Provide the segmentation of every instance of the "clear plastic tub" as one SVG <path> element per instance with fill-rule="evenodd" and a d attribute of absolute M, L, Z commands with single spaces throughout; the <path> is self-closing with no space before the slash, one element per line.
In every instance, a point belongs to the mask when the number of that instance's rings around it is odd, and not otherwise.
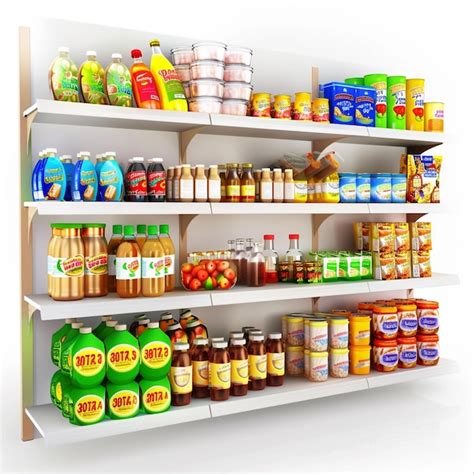
<path fill-rule="evenodd" d="M 221 113 L 222 107 L 222 99 L 218 97 L 204 96 L 202 97 L 191 98 L 189 101 L 189 107 L 190 111 L 194 112 L 215 113 Z"/>
<path fill-rule="evenodd" d="M 192 97 L 212 96 L 222 98 L 224 91 L 224 82 L 214 79 L 201 79 L 199 80 L 194 80 L 189 83 L 191 96 Z"/>
<path fill-rule="evenodd" d="M 170 53 L 172 62 L 175 66 L 177 65 L 188 64 L 188 65 L 194 61 L 194 55 L 193 51 L 191 47 L 179 47 L 171 49 Z"/>
<path fill-rule="evenodd" d="M 190 83 L 188 82 L 183 82 L 182 84 L 183 86 L 186 98 L 189 99 L 191 98 Z"/>
<path fill-rule="evenodd" d="M 191 64 L 191 76 L 193 80 L 202 79 L 214 79 L 223 80 L 224 76 L 224 63 L 219 61 L 211 60 L 207 60 L 203 61 L 196 61 Z"/>
<path fill-rule="evenodd" d="M 180 65 L 176 65 L 175 68 L 181 82 L 189 82 L 191 79 L 191 74 L 190 65 L 188 64 L 182 64 Z"/>
<path fill-rule="evenodd" d="M 249 66 L 233 64 L 228 64 L 230 65 L 226 65 L 224 73 L 224 80 L 230 82 L 244 82 L 250 84 L 253 72 L 253 68 Z"/>
<path fill-rule="evenodd" d="M 240 99 L 228 99 L 223 101 L 222 108 L 222 114 L 237 115 L 245 116 L 247 113 L 248 101 Z"/>
<path fill-rule="evenodd" d="M 226 82 L 224 87 L 224 91 L 223 98 L 226 99 L 235 99 L 250 100 L 251 94 L 252 94 L 253 86 L 247 83 L 243 82 Z"/>
<path fill-rule="evenodd" d="M 204 60 L 211 60 L 224 61 L 226 52 L 227 45 L 223 43 L 219 42 L 208 41 L 205 41 L 192 44 L 192 48 L 195 61 Z"/>
<path fill-rule="evenodd" d="M 226 51 L 225 58 L 225 64 L 241 64 L 249 66 L 251 65 L 253 51 L 250 48 L 234 46 L 228 46 Z"/>

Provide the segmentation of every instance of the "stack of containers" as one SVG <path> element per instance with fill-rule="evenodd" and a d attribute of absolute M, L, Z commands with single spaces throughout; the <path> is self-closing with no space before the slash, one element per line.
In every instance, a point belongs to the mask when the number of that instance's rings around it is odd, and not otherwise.
<path fill-rule="evenodd" d="M 358 312 L 353 314 L 349 312 L 349 355 L 350 373 L 354 375 L 368 375 L 370 371 L 371 346 L 370 345 L 370 329 L 371 317 L 367 314 Z"/>
<path fill-rule="evenodd" d="M 328 327 L 329 361 L 329 373 L 331 377 L 342 378 L 349 376 L 349 316 L 350 312 L 340 311 L 336 310 L 335 314 L 328 317 Z"/>
<path fill-rule="evenodd" d="M 304 319 L 304 376 L 313 382 L 322 382 L 327 380 L 328 376 L 328 321 L 324 316 L 315 314 Z"/>

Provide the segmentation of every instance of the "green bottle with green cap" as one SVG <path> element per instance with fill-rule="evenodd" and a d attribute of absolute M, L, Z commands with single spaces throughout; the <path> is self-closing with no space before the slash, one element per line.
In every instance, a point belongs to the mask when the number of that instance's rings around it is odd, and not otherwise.
<path fill-rule="evenodd" d="M 168 410 L 171 405 L 171 392 L 170 383 L 168 377 L 157 380 L 151 380 L 141 379 L 139 383 L 141 398 L 141 403 L 142 409 L 145 413 L 152 414 L 160 413 Z"/>
<path fill-rule="evenodd" d="M 105 397 L 106 388 L 102 385 L 97 385 L 97 386 L 86 388 L 71 387 L 68 391 L 68 406 L 66 409 L 71 423 L 77 425 L 89 425 L 97 423 L 103 420 L 105 416 L 105 408 L 106 404 Z"/>
<path fill-rule="evenodd" d="M 387 128 L 406 130 L 406 76 L 389 76 L 387 79 Z"/>
<path fill-rule="evenodd" d="M 106 321 L 104 329 L 98 334 L 96 335 L 101 341 L 105 341 L 105 340 L 108 336 L 114 332 L 114 328 L 119 323 L 115 320 L 109 319 L 111 320 Z"/>
<path fill-rule="evenodd" d="M 60 367 L 60 361 L 61 345 L 65 339 L 67 334 L 71 328 L 72 323 L 76 322 L 75 318 L 70 318 L 65 320 L 65 324 L 58 330 L 52 335 L 51 346 L 51 359 L 54 365 Z"/>
<path fill-rule="evenodd" d="M 158 322 L 150 322 L 146 331 L 141 334 L 138 339 L 140 350 L 140 357 L 141 361 L 140 368 L 140 375 L 147 380 L 156 380 L 164 378 L 168 375 L 171 365 L 172 352 L 170 339 L 167 334 L 160 329 Z"/>
<path fill-rule="evenodd" d="M 168 292 L 173 291 L 175 287 L 175 248 L 171 238 L 169 234 L 169 224 L 163 224 L 159 226 L 160 233 L 159 238 L 160 242 L 164 249 L 165 253 L 165 291 Z"/>
<path fill-rule="evenodd" d="M 133 381 L 126 384 L 115 384 L 111 382 L 108 382 L 106 388 L 107 412 L 111 419 L 124 419 L 133 417 L 138 414 L 140 406 L 140 399 L 139 386 L 137 382 Z"/>
<path fill-rule="evenodd" d="M 136 239 L 137 243 L 139 246 L 140 250 L 141 250 L 144 244 L 147 239 L 147 226 L 144 224 L 138 224 L 137 227 Z"/>
<path fill-rule="evenodd" d="M 107 320 L 108 321 L 110 321 L 112 320 L 112 316 L 102 316 L 101 319 L 101 321 L 97 327 L 93 330 L 93 334 L 97 337 L 100 338 L 100 336 L 101 332 L 105 329 Z"/>
<path fill-rule="evenodd" d="M 79 329 L 83 327 L 83 323 L 72 323 L 71 328 L 66 335 L 61 345 L 60 352 L 60 368 L 63 373 L 67 375 L 70 375 L 69 367 L 70 351 L 73 343 L 75 339 L 79 334 Z"/>

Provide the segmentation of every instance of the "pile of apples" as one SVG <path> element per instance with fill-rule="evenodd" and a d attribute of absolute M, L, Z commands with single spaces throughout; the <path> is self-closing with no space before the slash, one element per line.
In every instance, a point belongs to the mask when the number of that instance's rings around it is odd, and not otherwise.
<path fill-rule="evenodd" d="M 187 289 L 192 291 L 205 290 L 211 290 L 216 289 L 227 290 L 231 288 L 236 284 L 237 278 L 237 274 L 233 265 L 227 260 L 222 260 L 216 259 L 214 260 L 204 259 L 195 264 L 191 263 L 183 263 L 181 267 L 181 277 L 183 286 Z"/>

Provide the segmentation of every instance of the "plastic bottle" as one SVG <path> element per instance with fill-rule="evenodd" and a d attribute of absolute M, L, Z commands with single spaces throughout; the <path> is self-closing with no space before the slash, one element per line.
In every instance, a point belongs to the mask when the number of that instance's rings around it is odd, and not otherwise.
<path fill-rule="evenodd" d="M 137 49 L 133 49 L 131 52 L 131 56 L 133 60 L 133 64 L 130 69 L 132 81 L 132 86 L 133 94 L 136 106 L 140 108 L 151 109 L 161 109 L 160 98 L 154 77 L 149 68 L 143 63 L 141 50 Z"/>
<path fill-rule="evenodd" d="M 123 240 L 123 230 L 122 225 L 112 225 L 113 233 L 109 241 L 107 249 L 108 271 L 108 292 L 116 292 L 116 255 L 117 249 L 120 244 Z"/>
<path fill-rule="evenodd" d="M 240 190 L 241 202 L 255 202 L 255 181 L 252 170 L 253 167 L 251 163 L 243 163 L 242 166 L 242 174 L 240 180 Z"/>
<path fill-rule="evenodd" d="M 188 164 L 183 164 L 181 168 L 181 173 L 179 185 L 179 202 L 193 202 L 194 198 L 194 181 L 193 177 L 191 173 L 191 166 Z"/>
<path fill-rule="evenodd" d="M 43 166 L 44 162 L 43 161 L 46 154 L 44 150 L 43 150 L 38 153 L 38 159 L 33 169 L 31 181 L 32 197 L 34 201 L 40 201 L 45 199 L 43 194 L 42 187 L 40 187 L 39 174 L 39 169 Z"/>
<path fill-rule="evenodd" d="M 282 203 L 284 200 L 284 183 L 282 174 L 282 170 L 276 167 L 273 171 L 273 202 L 278 203 Z"/>
<path fill-rule="evenodd" d="M 71 323 L 71 327 L 64 337 L 60 347 L 59 360 L 59 366 L 62 372 L 66 374 L 70 374 L 67 370 L 68 358 L 70 355 L 70 348 L 75 339 L 79 333 L 79 329 L 83 327 L 83 323 Z"/>
<path fill-rule="evenodd" d="M 273 183 L 270 172 L 270 168 L 262 168 L 262 175 L 260 181 L 260 202 L 270 203 L 273 202 Z"/>
<path fill-rule="evenodd" d="M 104 296 L 108 294 L 108 256 L 107 243 L 105 239 L 105 224 L 83 224 L 81 234 L 84 245 L 84 257 L 85 261 L 84 282 L 84 296 L 89 297 L 93 297 Z"/>
<path fill-rule="evenodd" d="M 267 357 L 267 375 L 266 386 L 280 386 L 284 384 L 285 362 L 285 354 L 282 339 L 282 333 L 270 333 L 267 338 L 265 346 Z"/>
<path fill-rule="evenodd" d="M 160 233 L 159 238 L 161 243 L 165 251 L 165 291 L 168 292 L 173 291 L 175 287 L 175 250 L 174 245 L 170 237 L 169 232 L 169 224 L 163 224 L 159 226 Z"/>
<path fill-rule="evenodd" d="M 154 414 L 166 411 L 171 407 L 171 392 L 170 383 L 168 377 L 165 377 L 159 380 L 152 380 L 140 379 L 139 385 L 141 396 L 141 403 L 145 413 Z"/>
<path fill-rule="evenodd" d="M 134 157 L 128 160 L 129 164 L 125 177 L 125 191 L 124 200 L 130 202 L 143 202 L 147 201 L 147 175 L 144 163 L 144 157 Z"/>
<path fill-rule="evenodd" d="M 227 348 L 227 342 L 221 341 L 214 343 L 210 356 L 209 363 L 209 375 L 210 397 L 212 401 L 223 401 L 228 399 L 230 394 L 231 378 L 231 370 L 230 357 Z"/>
<path fill-rule="evenodd" d="M 166 201 L 171 202 L 175 201 L 174 200 L 174 177 L 175 167 L 169 167 L 167 171 L 166 178 Z"/>
<path fill-rule="evenodd" d="M 112 61 L 107 67 L 105 71 L 105 87 L 108 103 L 111 105 L 117 106 L 132 107 L 132 88 L 130 71 L 126 65 L 122 63 L 122 55 L 119 53 L 113 53 L 111 57 Z"/>
<path fill-rule="evenodd" d="M 243 239 L 236 239 L 236 249 L 234 254 L 237 271 L 237 281 L 239 285 L 246 285 L 247 279 L 247 257 L 245 249 L 245 243 Z"/>
<path fill-rule="evenodd" d="M 58 56 L 52 63 L 49 70 L 48 79 L 50 90 L 53 96 L 54 100 L 72 102 L 79 102 L 79 92 L 78 69 L 70 57 L 70 51 L 68 47 L 58 47 Z"/>
<path fill-rule="evenodd" d="M 226 182 L 225 189 L 226 202 L 240 202 L 240 186 L 241 182 L 238 173 L 238 164 L 234 163 L 227 164 Z"/>
<path fill-rule="evenodd" d="M 161 329 L 166 332 L 168 328 L 168 326 L 170 326 L 179 322 L 175 320 L 172 313 L 170 312 L 165 312 L 160 315 L 160 320 L 159 324 L 160 328 Z"/>
<path fill-rule="evenodd" d="M 102 330 L 96 333 L 96 337 L 103 341 L 111 334 L 113 333 L 118 322 L 115 320 L 109 319 L 111 320 L 106 321 L 104 326 Z"/>
<path fill-rule="evenodd" d="M 230 395 L 235 396 L 244 396 L 248 394 L 249 370 L 248 354 L 245 345 L 245 339 L 241 338 L 233 338 L 229 350 L 231 369 L 231 382 Z"/>
<path fill-rule="evenodd" d="M 192 396 L 195 398 L 205 398 L 209 397 L 209 350 L 208 339 L 198 338 L 193 341 L 193 348 L 191 352 L 192 366 L 192 381 L 193 385 Z"/>
<path fill-rule="evenodd" d="M 61 346 L 63 342 L 66 338 L 67 333 L 71 330 L 72 323 L 76 323 L 76 319 L 72 318 L 65 319 L 65 324 L 59 328 L 56 332 L 53 333 L 51 340 L 51 359 L 53 364 L 59 367 L 60 366 L 60 362 Z"/>
<path fill-rule="evenodd" d="M 62 373 L 61 370 L 57 370 L 53 375 L 50 384 L 50 397 L 52 402 L 58 409 L 62 411 L 63 397 L 63 389 L 66 384 L 68 384 L 68 380 L 67 376 Z"/>
<path fill-rule="evenodd" d="M 266 270 L 265 259 L 262 253 L 261 248 L 261 243 L 256 242 L 253 246 L 253 250 L 250 257 L 247 261 L 247 281 L 249 287 L 256 287 L 265 286 L 266 282 Z"/>
<path fill-rule="evenodd" d="M 134 228 L 132 225 L 126 225 L 124 232 L 124 239 L 117 248 L 116 267 L 117 272 L 116 277 L 117 295 L 124 298 L 136 297 L 141 293 L 141 255 L 139 247 L 135 239 Z"/>
<path fill-rule="evenodd" d="M 172 396 L 172 406 L 183 406 L 191 404 L 192 382 L 192 365 L 190 356 L 188 352 L 189 348 L 189 344 L 185 343 L 174 343 L 173 355 L 170 372 L 170 380 Z"/>
<path fill-rule="evenodd" d="M 266 387 L 267 369 L 267 359 L 263 334 L 252 334 L 249 336 L 250 342 L 248 349 L 249 359 L 249 390 L 262 390 Z"/>
<path fill-rule="evenodd" d="M 105 72 L 101 64 L 97 60 L 97 55 L 95 51 L 87 51 L 86 53 L 87 59 L 81 66 L 79 70 L 79 82 L 81 94 L 84 102 L 94 104 L 108 104 L 104 88 Z"/>
<path fill-rule="evenodd" d="M 142 272 L 142 295 L 149 297 L 157 297 L 165 294 L 165 251 L 158 237 L 158 226 L 152 225 L 148 227 L 148 237 L 141 249 L 142 260 L 141 264 Z"/>
<path fill-rule="evenodd" d="M 86 151 L 82 151 L 77 154 L 77 161 L 75 166 L 73 183 L 72 188 L 73 201 L 94 201 L 97 199 L 98 185 L 98 180 L 95 167 L 90 160 L 90 153 Z"/>
<path fill-rule="evenodd" d="M 289 264 L 289 277 L 290 281 L 294 281 L 294 269 L 293 267 L 295 262 L 302 262 L 304 258 L 303 254 L 299 248 L 299 234 L 289 234 L 289 248 L 285 255 L 285 259 Z"/>
<path fill-rule="evenodd" d="M 291 169 L 285 169 L 284 192 L 284 202 L 288 203 L 292 203 L 295 202 L 295 184 L 293 178 L 293 170 Z"/>
<path fill-rule="evenodd" d="M 60 201 L 64 200 L 67 184 L 66 172 L 64 166 L 58 157 L 56 148 L 48 148 L 44 150 L 45 155 L 38 170 L 37 179 L 40 200 L 55 200 Z"/>
<path fill-rule="evenodd" d="M 77 388 L 72 386 L 67 390 L 64 402 L 68 404 L 67 412 L 70 423 L 81 426 L 86 425 L 91 425 L 99 422 L 103 420 L 105 416 L 105 387 L 101 385 L 88 388 Z M 63 404 L 63 412 L 65 409 L 64 403 Z"/>
<path fill-rule="evenodd" d="M 72 162 L 72 155 L 63 155 L 59 158 L 64 167 L 66 176 L 66 188 L 64 196 L 64 201 L 72 201 L 72 185 L 74 174 L 75 166 Z"/>
<path fill-rule="evenodd" d="M 146 175 L 147 183 L 147 189 L 148 201 L 153 202 L 164 202 L 166 197 L 167 187 L 166 173 L 163 166 L 163 158 L 156 157 L 148 160 L 147 177 Z"/>
<path fill-rule="evenodd" d="M 159 40 L 154 39 L 149 43 L 152 50 L 150 68 L 158 88 L 161 103 L 161 107 L 165 110 L 188 111 L 188 106 L 184 90 L 177 73 L 173 66 L 163 54 L 161 50 Z"/>
<path fill-rule="evenodd" d="M 147 239 L 147 226 L 144 224 L 138 224 L 136 230 L 136 241 L 140 249 L 141 250 L 143 246 Z"/>
<path fill-rule="evenodd" d="M 112 320 L 112 316 L 102 316 L 101 318 L 101 322 L 94 328 L 93 333 L 94 335 L 100 339 L 100 335 L 105 328 L 106 326 L 106 322 Z"/>
<path fill-rule="evenodd" d="M 207 182 L 208 184 L 208 202 L 221 202 L 221 181 L 220 177 L 218 173 L 218 165 L 209 165 L 209 173 Z"/>
<path fill-rule="evenodd" d="M 208 198 L 208 180 L 205 174 L 204 164 L 197 164 L 196 167 L 196 173 L 194 179 L 194 195 L 195 193 L 194 200 L 197 202 L 207 202 Z"/>
<path fill-rule="evenodd" d="M 262 253 L 264 258 L 265 264 L 265 283 L 278 283 L 278 264 L 279 258 L 278 254 L 274 249 L 274 242 L 275 236 L 271 234 L 267 234 L 263 236 L 264 238 L 264 249 Z"/>
<path fill-rule="evenodd" d="M 139 386 L 137 382 L 133 381 L 125 384 L 115 384 L 111 382 L 107 382 L 106 389 L 107 413 L 112 420 L 132 418 L 138 414 L 140 406 L 140 397 Z"/>
<path fill-rule="evenodd" d="M 104 163 L 104 155 L 102 154 L 96 154 L 96 162 L 95 166 L 96 174 L 99 180 L 100 181 L 100 172 L 102 167 Z M 99 181 L 99 185 L 100 183 Z"/>
<path fill-rule="evenodd" d="M 109 151 L 103 154 L 103 164 L 99 167 L 100 171 L 100 175 L 98 175 L 99 193 L 99 199 L 102 201 L 122 201 L 124 194 L 124 181 L 122 169 L 116 159 L 116 153 L 112 151 Z"/>
<path fill-rule="evenodd" d="M 140 375 L 147 380 L 156 380 L 161 379 L 167 376 L 170 370 L 172 357 L 171 342 L 169 338 L 159 327 L 159 323 L 155 322 L 149 322 L 147 330 L 142 333 L 138 338 L 141 362 L 140 367 Z"/>

